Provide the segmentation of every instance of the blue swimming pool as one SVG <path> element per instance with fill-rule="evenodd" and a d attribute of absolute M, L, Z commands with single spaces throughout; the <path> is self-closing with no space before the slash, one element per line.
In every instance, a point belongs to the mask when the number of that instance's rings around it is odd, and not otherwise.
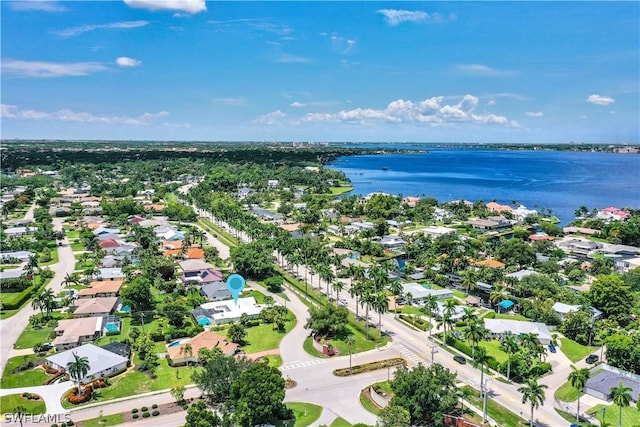
<path fill-rule="evenodd" d="M 179 341 L 175 341 L 167 345 L 167 347 L 174 347 L 179 345 L 182 343 Z"/>
<path fill-rule="evenodd" d="M 105 326 L 106 330 L 109 332 L 115 332 L 119 331 L 119 324 L 117 323 L 107 323 Z"/>

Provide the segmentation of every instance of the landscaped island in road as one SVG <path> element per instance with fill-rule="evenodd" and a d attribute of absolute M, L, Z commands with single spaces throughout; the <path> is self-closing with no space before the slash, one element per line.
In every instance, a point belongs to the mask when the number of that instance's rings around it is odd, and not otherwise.
<path fill-rule="evenodd" d="M 221 390 L 218 383 L 198 384 L 220 398 L 241 405 L 248 392 L 275 395 L 274 412 L 241 414 L 252 422 L 269 422 L 291 415 L 276 401 L 305 389 L 304 382 L 317 380 L 302 373 L 305 367 L 332 372 L 335 360 L 348 367 L 348 355 L 368 350 L 400 353 L 410 364 L 436 362 L 478 391 L 488 377 L 502 378 L 487 386 L 534 403 L 533 417 L 548 424 L 559 423 L 551 392 L 568 380 L 572 362 L 581 368 L 591 353 L 618 369 L 640 373 L 634 351 L 640 345 L 626 332 L 637 328 L 640 243 L 638 211 L 631 209 L 582 209 L 571 228 L 559 228 L 548 214 L 510 204 L 459 201 L 446 203 L 424 197 L 401 197 L 385 194 L 336 198 L 339 189 L 351 184 L 342 172 L 324 169 L 318 159 L 326 148 L 297 151 L 252 146 L 231 156 L 180 157 L 164 160 L 157 150 L 153 159 L 118 163 L 88 162 L 37 165 L 36 158 L 22 152 L 15 176 L 2 181 L 5 194 L 2 251 L 9 276 L 3 277 L 3 302 L 29 289 L 40 289 L 20 303 L 34 311 L 5 366 L 2 389 L 37 386 L 58 377 L 75 389 L 63 405 L 78 412 L 86 400 L 107 404 L 110 399 L 183 387 L 203 378 L 200 374 L 239 349 L 248 355 L 279 352 L 284 363 L 281 371 L 241 365 L 231 382 L 239 385 Z M 77 262 L 58 292 L 45 292 L 47 272 L 58 248 L 51 230 L 51 220 L 61 221 Z M 234 272 L 256 282 L 236 313 L 225 301 L 230 298 L 223 281 Z M 411 423 L 421 423 L 429 410 L 397 397 L 389 401 L 386 413 L 407 415 Z M 306 325 L 315 338 L 305 348 L 322 360 L 303 352 L 304 338 L 281 349 L 278 345 L 288 332 Z M 242 384 L 261 386 L 261 378 L 283 378 L 284 372 L 299 384 L 294 389 L 253 390 Z M 442 402 L 441 411 L 458 417 L 485 404 L 478 397 L 465 409 L 458 400 Z M 586 381 L 584 390 L 592 396 L 570 411 L 583 414 L 593 409 L 596 396 Z M 353 423 L 358 421 L 337 402 L 326 402 L 334 413 Z M 434 342 L 442 348 L 435 356 L 414 342 Z M 231 245 L 228 258 L 223 256 L 211 239 Z M 94 360 L 90 345 L 115 355 Z M 499 399 L 505 409 L 519 413 L 520 403 Z M 207 408 L 193 407 L 191 416 L 209 418 Z M 35 201 L 34 218 L 25 220 L 24 212 Z M 359 391 L 369 384 L 353 382 L 348 386 Z M 452 355 L 469 363 L 457 367 Z M 303 302 L 312 307 L 308 313 L 299 309 Z M 556 326 L 555 333 L 545 333 L 547 326 Z M 17 307 L 2 316 L 16 316 Z M 344 399 L 358 400 L 357 392 Z"/>

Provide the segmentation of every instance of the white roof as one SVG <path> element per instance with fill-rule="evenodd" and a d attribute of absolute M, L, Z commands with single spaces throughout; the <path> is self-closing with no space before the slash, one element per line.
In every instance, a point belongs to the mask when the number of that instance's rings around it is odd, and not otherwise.
<path fill-rule="evenodd" d="M 524 269 L 513 273 L 507 274 L 506 277 L 513 277 L 519 279 L 519 280 L 525 277 L 532 275 L 538 274 L 538 273 L 532 270 L 526 269 Z"/>
<path fill-rule="evenodd" d="M 413 299 L 420 299 L 424 298 L 429 295 L 433 295 L 439 297 L 443 295 L 452 295 L 451 291 L 447 289 L 439 289 L 439 290 L 427 288 L 417 283 L 408 283 L 402 285 L 403 289 L 403 294 L 411 293 Z"/>
<path fill-rule="evenodd" d="M 69 363 L 74 361 L 74 354 L 88 359 L 90 368 L 85 377 L 86 378 L 118 365 L 124 362 L 126 363 L 128 359 L 92 344 L 87 344 L 76 348 L 55 354 L 47 358 L 50 362 L 66 369 Z"/>
<path fill-rule="evenodd" d="M 491 333 L 500 334 L 509 334 L 518 335 L 528 333 L 532 333 L 538 335 L 539 339 L 544 340 L 551 340 L 551 334 L 546 324 L 538 322 L 529 322 L 506 319 L 490 319 L 484 318 L 484 325 Z"/>
<path fill-rule="evenodd" d="M 563 315 L 580 310 L 581 305 L 571 305 L 560 302 L 555 302 L 552 307 L 552 310 Z M 594 307 L 590 307 L 594 317 L 599 317 L 603 313 Z"/>
<path fill-rule="evenodd" d="M 233 299 L 229 300 L 211 302 L 203 304 L 200 307 L 206 310 L 210 313 L 209 317 L 215 320 L 235 319 L 239 318 L 244 313 L 250 316 L 255 316 L 259 315 L 263 307 L 263 306 L 257 304 L 253 297 L 249 297 L 245 298 L 239 298 L 237 306 Z"/>

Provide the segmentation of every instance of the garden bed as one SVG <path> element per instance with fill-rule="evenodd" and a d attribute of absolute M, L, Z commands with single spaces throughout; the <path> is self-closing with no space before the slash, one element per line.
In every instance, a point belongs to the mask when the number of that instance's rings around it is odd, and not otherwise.
<path fill-rule="evenodd" d="M 337 369 L 333 371 L 334 375 L 339 376 L 347 376 L 381 369 L 391 367 L 406 366 L 406 361 L 402 358 L 391 358 L 359 365 L 352 366 L 351 368 L 343 368 Z"/>

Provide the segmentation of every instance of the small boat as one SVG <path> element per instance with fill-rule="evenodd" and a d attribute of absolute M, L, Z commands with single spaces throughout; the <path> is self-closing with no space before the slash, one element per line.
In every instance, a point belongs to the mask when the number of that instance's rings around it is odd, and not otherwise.
<path fill-rule="evenodd" d="M 388 167 L 387 166 L 383 166 L 382 169 L 382 170 L 386 170 L 384 171 L 388 170 Z"/>

